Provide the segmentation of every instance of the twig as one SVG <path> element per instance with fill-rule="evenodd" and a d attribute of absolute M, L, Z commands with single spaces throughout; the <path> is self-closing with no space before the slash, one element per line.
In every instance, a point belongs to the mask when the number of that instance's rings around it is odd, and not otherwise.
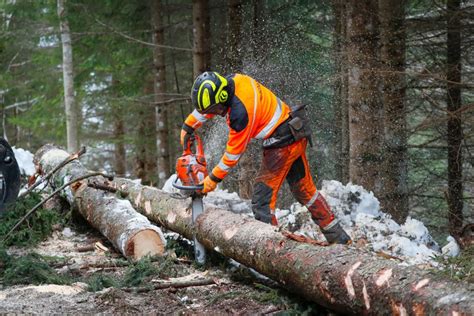
<path fill-rule="evenodd" d="M 90 245 L 81 246 L 77 247 L 76 250 L 78 252 L 85 252 L 94 251 L 95 249 L 95 245 L 93 244 L 88 244 Z"/>
<path fill-rule="evenodd" d="M 109 177 L 109 176 L 104 174 L 104 173 L 98 172 L 96 172 L 82 176 L 70 181 L 63 185 L 52 193 L 47 197 L 36 205 L 22 218 L 15 225 L 5 236 L 2 241 L 5 242 L 14 230 L 20 226 L 26 219 L 46 202 L 52 198 L 55 195 L 61 191 L 68 186 L 74 183 L 94 176 L 98 176 Z"/>
<path fill-rule="evenodd" d="M 210 278 L 195 280 L 185 281 L 180 281 L 163 283 L 154 285 L 150 287 L 127 288 L 122 288 L 123 291 L 128 292 L 133 292 L 140 293 L 147 292 L 160 289 L 175 288 L 175 289 L 179 288 L 183 288 L 197 286 L 203 286 L 216 284 L 215 280 Z"/>
<path fill-rule="evenodd" d="M 191 48 L 173 47 L 175 46 L 163 45 L 157 44 L 144 41 L 141 40 L 128 35 L 122 32 L 117 30 L 96 18 L 95 17 L 95 21 L 99 24 L 107 28 L 113 32 L 127 39 L 147 46 L 164 48 L 167 49 L 185 51 L 192 51 L 192 49 Z"/>
<path fill-rule="evenodd" d="M 19 195 L 18 198 L 21 198 L 25 196 L 31 192 L 42 183 L 49 179 L 54 173 L 72 161 L 76 160 L 77 159 L 85 153 L 86 153 L 86 149 L 85 147 L 81 147 L 81 149 L 77 152 L 71 155 L 65 159 L 49 172 L 38 181 L 30 187 L 29 186 L 28 190 Z"/>
<path fill-rule="evenodd" d="M 88 183 L 88 187 L 113 193 L 119 193 L 121 197 L 125 198 L 126 197 L 129 195 L 129 192 L 121 190 L 117 188 L 110 186 L 106 184 L 96 183 Z"/>

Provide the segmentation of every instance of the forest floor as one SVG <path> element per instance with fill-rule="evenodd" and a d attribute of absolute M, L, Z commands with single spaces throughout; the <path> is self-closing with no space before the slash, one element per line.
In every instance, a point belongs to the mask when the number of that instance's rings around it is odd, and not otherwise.
<path fill-rule="evenodd" d="M 248 269 L 228 264 L 228 260 L 223 258 L 211 258 L 207 267 L 198 267 L 189 258 L 191 249 L 184 240 L 171 239 L 168 255 L 164 258 L 142 260 L 137 263 L 128 262 L 115 252 L 107 240 L 98 233 L 89 229 L 78 231 L 67 227 L 54 231 L 50 237 L 33 248 L 9 248 L 9 255 L 23 256 L 27 253 L 35 252 L 47 261 L 64 280 L 53 284 L 0 286 L 0 313 L 55 314 L 167 314 L 190 315 L 200 314 L 239 315 L 250 315 L 299 314 L 304 313 L 319 315 L 328 315 L 327 310 L 303 300 L 283 290 L 270 280 L 256 276 Z M 173 281 L 205 278 L 214 280 L 216 284 L 211 285 L 153 290 L 149 286 L 161 280 Z"/>

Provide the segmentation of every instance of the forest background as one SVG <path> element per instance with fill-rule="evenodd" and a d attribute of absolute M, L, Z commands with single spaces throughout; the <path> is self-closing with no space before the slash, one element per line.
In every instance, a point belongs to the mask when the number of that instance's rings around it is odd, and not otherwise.
<path fill-rule="evenodd" d="M 189 93 L 195 76 L 208 69 L 226 74 L 238 72 L 250 75 L 274 91 L 278 96 L 291 105 L 307 104 L 312 124 L 314 147 L 307 149 L 313 173 L 319 180 L 331 179 L 358 184 L 375 193 L 385 211 L 401 223 L 408 215 L 422 220 L 438 240 L 444 240 L 447 234 L 458 235 L 465 224 L 473 222 L 474 173 L 473 54 L 474 2 L 461 0 L 274 1 L 252 0 L 153 0 L 53 1 L 1 0 L 0 5 L 0 107 L 2 111 L 2 134 L 12 145 L 34 151 L 47 142 L 64 146 L 71 152 L 83 145 L 89 149 L 84 159 L 88 167 L 134 178 L 141 178 L 143 183 L 161 187 L 174 171 L 174 162 L 181 153 L 179 134 L 183 120 L 192 109 Z M 242 198 L 251 197 L 252 183 L 259 166 L 260 144 L 255 142 L 223 184 L 226 189 L 239 192 Z M 212 167 L 224 152 L 226 128 L 224 120 L 216 119 L 218 123 L 203 129 L 208 164 Z M 287 187 L 280 194 L 279 207 L 294 201 Z"/>

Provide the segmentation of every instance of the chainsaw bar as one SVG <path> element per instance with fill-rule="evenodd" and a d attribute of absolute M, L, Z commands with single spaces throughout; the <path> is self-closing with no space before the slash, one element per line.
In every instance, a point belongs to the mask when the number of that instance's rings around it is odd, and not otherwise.
<path fill-rule="evenodd" d="M 203 203 L 202 196 L 195 195 L 192 200 L 192 218 L 193 224 L 194 224 L 198 216 L 203 213 Z M 194 250 L 195 258 L 196 262 L 200 264 L 204 264 L 206 260 L 206 251 L 203 245 L 197 240 L 196 236 L 194 236 Z"/>

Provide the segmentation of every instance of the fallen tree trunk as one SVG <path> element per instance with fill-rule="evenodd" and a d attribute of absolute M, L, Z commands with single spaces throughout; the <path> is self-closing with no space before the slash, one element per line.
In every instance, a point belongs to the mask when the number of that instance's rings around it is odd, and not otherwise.
<path fill-rule="evenodd" d="M 88 187 L 88 179 L 77 182 L 65 189 L 67 199 L 71 205 L 75 205 L 80 213 L 92 226 L 98 230 L 126 257 L 137 260 L 146 255 L 160 255 L 164 253 L 165 240 L 161 230 L 141 214 L 136 212 L 129 201 L 117 198 L 114 194 Z M 34 158 L 36 167 L 40 174 L 46 174 L 62 161 L 70 155 L 68 153 L 51 145 L 46 145 L 39 149 Z M 55 173 L 52 177 L 52 186 L 59 187 L 67 182 L 89 173 L 78 160 L 69 163 Z M 103 182 L 102 177 L 92 177 L 92 181 Z"/>
<path fill-rule="evenodd" d="M 350 314 L 439 315 L 469 315 L 474 313 L 474 285 L 465 283 L 457 283 L 438 276 L 429 271 L 400 265 L 397 261 L 384 259 L 374 254 L 350 247 L 339 245 L 324 247 L 307 244 L 288 239 L 273 227 L 244 216 L 231 213 L 225 210 L 205 206 L 205 212 L 198 217 L 195 227 L 191 220 L 190 200 L 177 200 L 161 190 L 137 184 L 129 180 L 120 178 L 113 181 L 120 190 L 127 192 L 127 196 L 138 210 L 150 219 L 190 239 L 194 232 L 205 248 L 217 250 L 226 256 L 234 259 L 277 281 L 290 290 L 331 309 Z"/>

